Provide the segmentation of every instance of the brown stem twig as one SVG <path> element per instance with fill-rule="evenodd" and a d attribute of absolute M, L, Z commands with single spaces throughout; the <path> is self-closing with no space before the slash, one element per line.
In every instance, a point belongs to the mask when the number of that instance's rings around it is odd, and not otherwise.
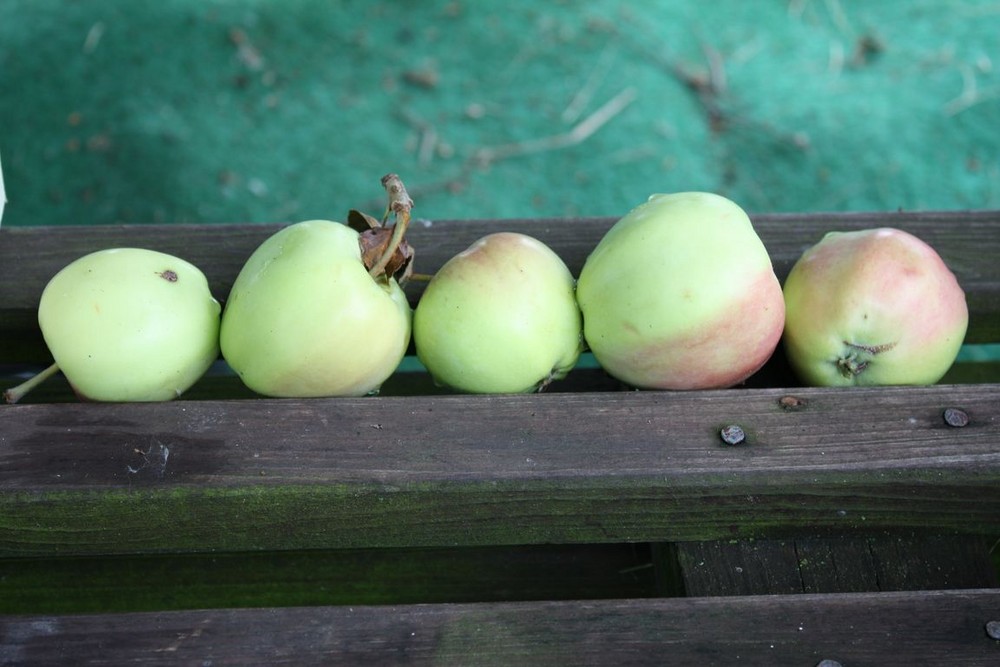
<path fill-rule="evenodd" d="M 389 243 L 377 262 L 368 270 L 371 276 L 377 278 L 385 272 L 386 267 L 402 241 L 410 221 L 413 202 L 398 175 L 391 173 L 382 177 L 381 182 L 387 193 L 389 199 L 385 214 L 383 218 L 383 223 L 388 220 L 390 213 L 396 217 L 391 238 Z"/>

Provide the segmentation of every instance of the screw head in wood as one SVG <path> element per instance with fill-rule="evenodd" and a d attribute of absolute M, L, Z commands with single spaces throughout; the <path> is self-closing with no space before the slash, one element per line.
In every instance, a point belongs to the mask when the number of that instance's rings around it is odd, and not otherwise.
<path fill-rule="evenodd" d="M 817 663 L 816 667 L 843 667 L 842 664 L 838 661 L 830 659 L 825 659 Z"/>
<path fill-rule="evenodd" d="M 943 413 L 943 419 L 948 425 L 957 428 L 966 426 L 969 422 L 969 416 L 964 410 L 957 408 L 946 408 Z"/>
<path fill-rule="evenodd" d="M 744 443 L 746 439 L 745 431 L 738 425 L 732 424 L 722 428 L 720 432 L 721 437 L 724 442 L 729 445 L 738 445 Z"/>
<path fill-rule="evenodd" d="M 992 639 L 996 640 L 1000 640 L 1000 621 L 990 621 L 986 623 L 985 628 L 988 636 Z"/>

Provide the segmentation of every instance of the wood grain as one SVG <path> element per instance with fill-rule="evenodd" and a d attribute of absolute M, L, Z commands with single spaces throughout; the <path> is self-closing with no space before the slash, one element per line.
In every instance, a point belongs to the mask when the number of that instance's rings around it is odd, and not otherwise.
<path fill-rule="evenodd" d="M 1000 663 L 1000 643 L 986 633 L 987 622 L 998 620 L 999 591 L 777 596 L 439 605 L 285 608 L 59 616 L 0 617 L 0 655 L 7 663 L 21 665 L 236 665 L 427 664 L 608 665 L 816 665 L 828 659 L 847 666 L 863 665 L 894 666 L 929 665 L 991 666 Z"/>
<path fill-rule="evenodd" d="M 899 533 L 894 535 L 801 537 L 787 539 L 723 540 L 704 542 L 686 542 L 675 545 L 684 593 L 691 596 L 853 592 L 979 588 L 994 588 L 1000 585 L 997 572 L 990 560 L 990 549 L 996 541 L 978 536 L 936 536 Z"/>
<path fill-rule="evenodd" d="M 264 549 L 662 541 L 768 536 L 797 531 L 847 531 L 910 528 L 989 535 L 1000 532 L 1000 385 L 838 390 L 796 389 L 797 409 L 782 407 L 783 389 L 688 392 L 627 392 L 517 396 L 374 397 L 354 399 L 195 401 L 126 405 L 102 404 L 17 405 L 4 407 L 0 454 L 0 555 L 119 553 Z M 739 423 L 748 435 L 745 446 L 727 447 L 718 435 L 723 425 Z M 948 406 L 966 409 L 971 421 L 964 429 L 946 426 L 941 415 Z"/>

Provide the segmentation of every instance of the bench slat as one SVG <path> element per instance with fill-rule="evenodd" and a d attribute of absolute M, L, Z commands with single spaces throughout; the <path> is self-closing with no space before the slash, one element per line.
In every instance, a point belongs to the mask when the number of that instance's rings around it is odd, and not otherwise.
<path fill-rule="evenodd" d="M 989 637 L 987 623 L 1000 620 L 1000 591 L 965 591 L 951 592 L 858 594 L 471 604 L 382 607 L 332 607 L 219 610 L 64 616 L 0 617 L 0 656 L 12 664 L 141 665 L 209 664 L 537 664 L 694 664 L 815 665 L 826 659 L 846 665 L 994 665 L 1000 663 L 1000 641 Z"/>
<path fill-rule="evenodd" d="M 763 536 L 781 538 L 783 532 L 906 529 L 1000 535 L 1000 385 L 947 386 L 795 391 L 799 406 L 790 410 L 783 389 L 488 396 L 374 397 L 353 399 L 194 401 L 148 404 L 42 404 L 5 406 L 0 434 L 0 552 L 1 556 L 272 549 L 708 540 Z M 966 409 L 971 423 L 961 429 L 945 425 L 941 414 L 948 406 Z M 748 433 L 745 445 L 726 446 L 719 429 L 734 422 Z"/>
<path fill-rule="evenodd" d="M 687 542 L 674 545 L 685 594 L 691 596 L 853 592 L 987 588 L 1000 586 L 996 569 L 989 556 L 995 540 L 978 536 L 918 536 L 902 533 L 893 535 L 804 537 L 780 540 L 770 539 Z"/>

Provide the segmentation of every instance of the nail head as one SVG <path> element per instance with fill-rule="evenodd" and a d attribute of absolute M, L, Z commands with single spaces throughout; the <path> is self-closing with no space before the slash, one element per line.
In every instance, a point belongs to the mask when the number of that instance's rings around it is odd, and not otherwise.
<path fill-rule="evenodd" d="M 817 663 L 816 667 L 843 667 L 842 664 L 838 661 L 830 659 L 825 659 Z"/>
<path fill-rule="evenodd" d="M 949 426 L 956 427 L 965 427 L 969 422 L 969 416 L 965 411 L 958 408 L 947 408 L 943 414 L 943 419 Z"/>
<path fill-rule="evenodd" d="M 987 634 L 989 637 L 995 640 L 1000 640 L 1000 621 L 988 621 L 985 626 Z"/>
<path fill-rule="evenodd" d="M 744 430 L 739 425 L 731 424 L 722 428 L 720 433 L 723 441 L 729 445 L 738 445 L 744 443 L 746 438 Z"/>

